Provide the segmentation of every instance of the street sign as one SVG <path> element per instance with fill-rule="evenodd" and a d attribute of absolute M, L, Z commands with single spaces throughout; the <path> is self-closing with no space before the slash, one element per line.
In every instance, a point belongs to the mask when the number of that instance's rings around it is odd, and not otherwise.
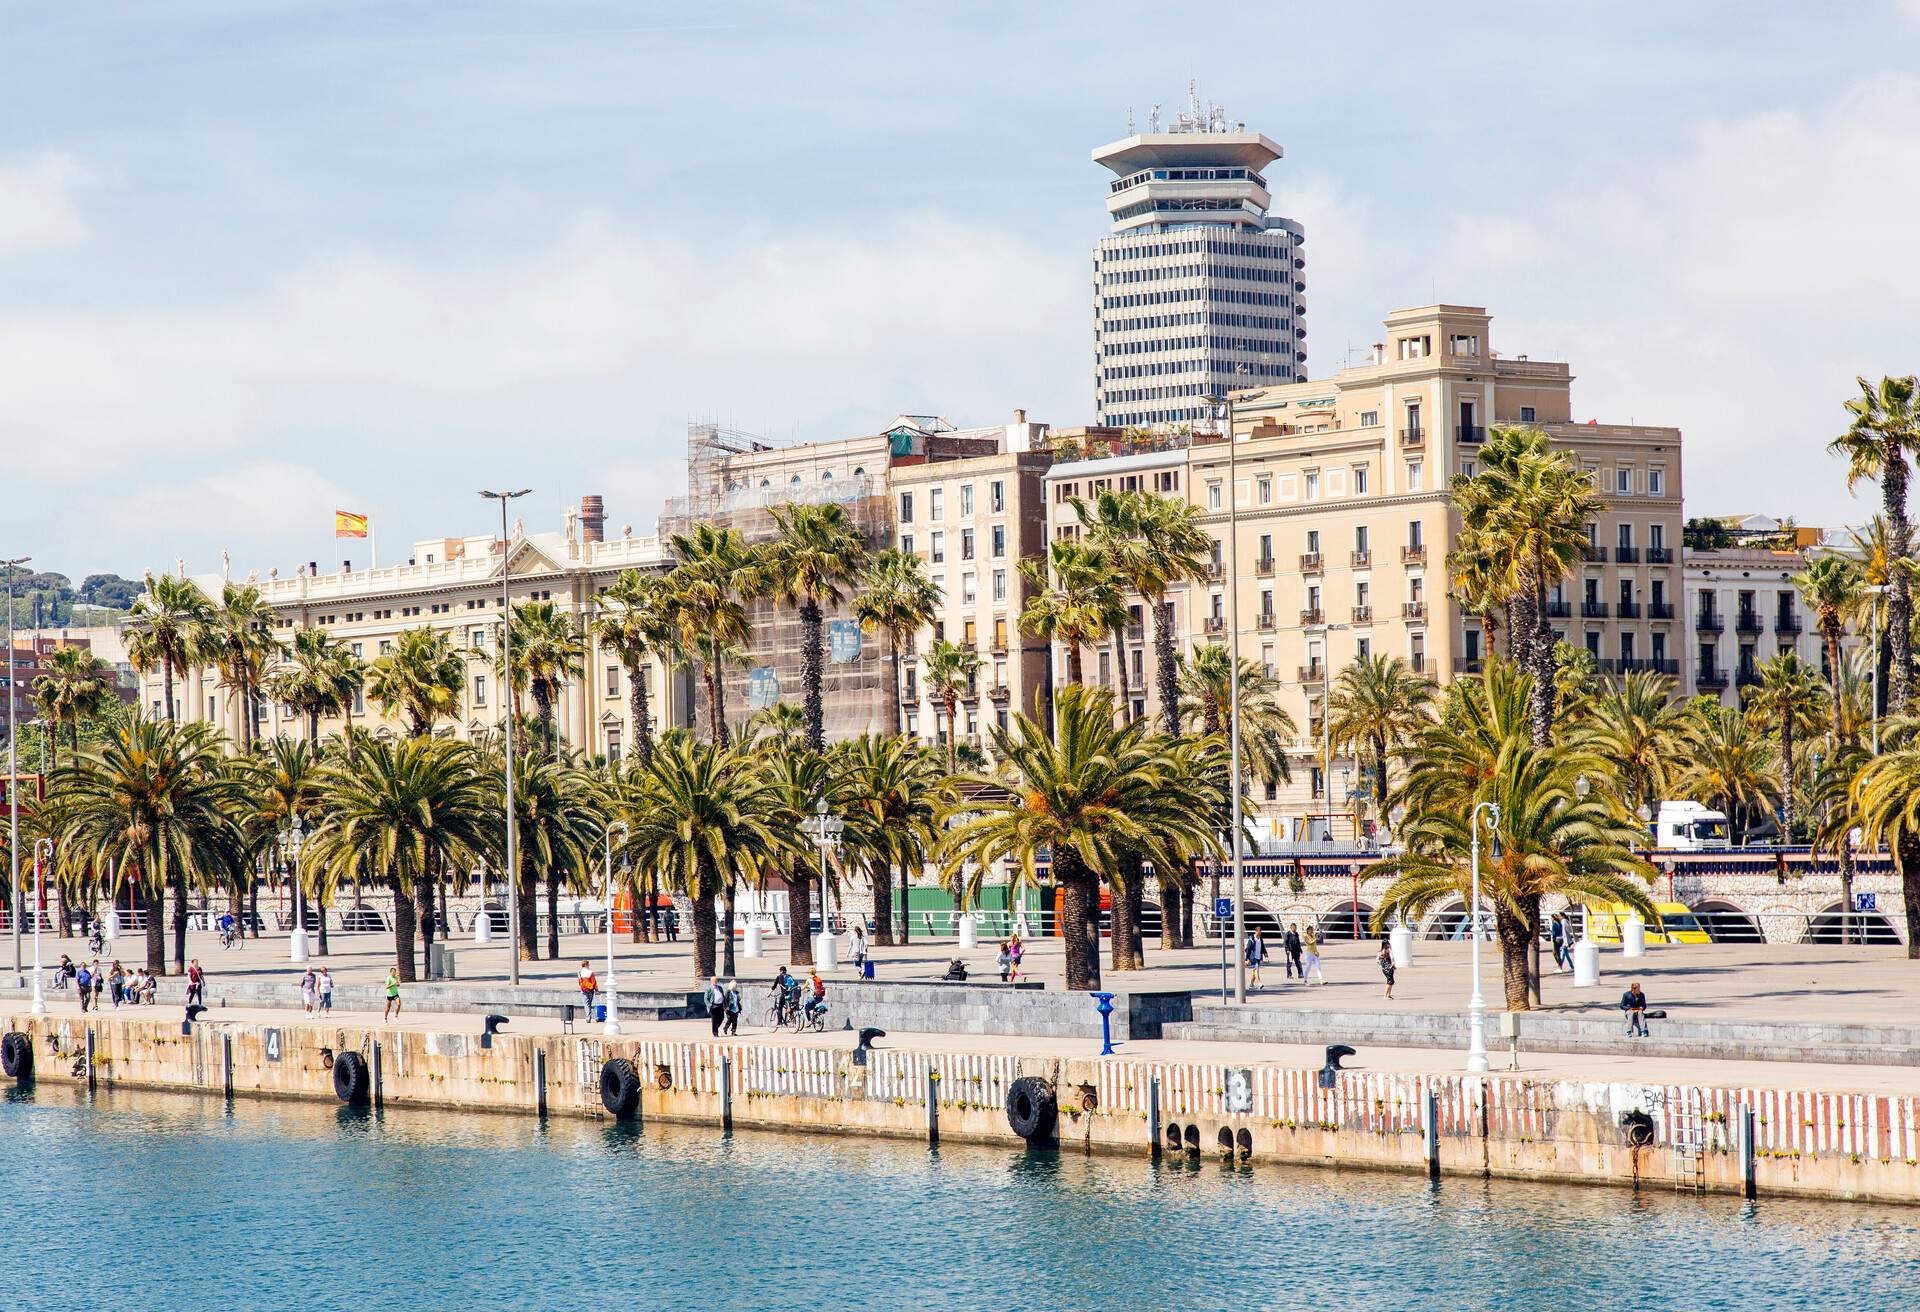
<path fill-rule="evenodd" d="M 269 1061 L 277 1062 L 281 1060 L 281 1030 L 277 1028 L 268 1028 L 263 1031 L 264 1039 L 265 1055 Z"/>
<path fill-rule="evenodd" d="M 1214 909 L 1214 918 L 1222 920 L 1231 918 L 1233 914 L 1233 904 L 1231 898 L 1222 897 L 1215 900 Z"/>
<path fill-rule="evenodd" d="M 1869 892 L 1855 892 L 1854 897 L 1854 905 L 1853 909 L 1857 912 L 1877 912 L 1877 893 Z"/>

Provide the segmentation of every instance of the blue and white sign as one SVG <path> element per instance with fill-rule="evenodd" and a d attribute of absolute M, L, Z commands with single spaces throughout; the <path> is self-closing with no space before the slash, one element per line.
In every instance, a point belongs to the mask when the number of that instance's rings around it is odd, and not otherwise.
<path fill-rule="evenodd" d="M 747 702 L 750 710 L 764 710 L 777 704 L 780 699 L 780 684 L 776 673 L 770 666 L 753 668 L 748 674 L 747 687 Z"/>
<path fill-rule="evenodd" d="M 857 662 L 861 657 L 863 636 L 860 624 L 854 620 L 838 619 L 831 622 L 828 629 L 828 649 L 831 662 L 840 664 Z"/>
<path fill-rule="evenodd" d="M 1877 912 L 1877 893 L 1871 892 L 1856 892 L 1853 897 L 1854 905 L 1853 909 L 1857 912 Z"/>
<path fill-rule="evenodd" d="M 1233 913 L 1233 904 L 1231 899 L 1226 897 L 1216 898 L 1214 906 L 1214 919 L 1219 920 L 1231 919 Z"/>

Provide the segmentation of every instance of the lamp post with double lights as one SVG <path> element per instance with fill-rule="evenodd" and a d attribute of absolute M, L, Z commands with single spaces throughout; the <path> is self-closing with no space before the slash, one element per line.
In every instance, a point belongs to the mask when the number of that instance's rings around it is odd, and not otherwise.
<path fill-rule="evenodd" d="M 45 1014 L 47 1007 L 43 990 L 41 943 L 42 902 L 44 897 L 44 867 L 51 862 L 54 852 L 54 842 L 50 839 L 40 839 L 35 843 L 33 857 L 35 880 L 33 915 L 34 927 L 34 967 L 31 1008 L 31 1014 Z"/>
<path fill-rule="evenodd" d="M 1471 948 L 1472 989 L 1468 1006 L 1470 1039 L 1467 1070 L 1474 1073 L 1486 1072 L 1489 1067 L 1485 1037 L 1485 1004 L 1482 988 L 1480 916 L 1480 847 L 1479 836 L 1483 812 L 1490 841 L 1490 857 L 1497 863 L 1501 858 L 1499 839 L 1500 806 L 1491 801 L 1475 804 L 1470 817 L 1471 845 L 1471 875 L 1468 926 Z"/>
<path fill-rule="evenodd" d="M 16 714 L 17 706 L 14 624 L 13 620 L 14 576 L 18 567 L 30 561 L 30 556 L 0 560 L 6 571 L 7 645 L 6 672 L 8 767 L 9 847 L 11 919 L 17 986 L 25 984 L 19 921 L 21 905 L 19 882 L 18 781 L 16 742 L 17 736 Z"/>
<path fill-rule="evenodd" d="M 614 897 L 613 868 L 614 830 L 620 831 L 622 846 L 630 835 L 630 827 L 625 821 L 612 821 L 605 831 L 605 919 L 607 975 L 606 984 L 607 1007 L 604 1034 L 612 1036 L 622 1033 L 617 1010 L 617 983 L 614 953 Z M 638 914 L 637 906 L 631 914 Z"/>
<path fill-rule="evenodd" d="M 291 818 L 286 843 L 288 877 L 293 886 L 294 927 L 290 939 L 290 962 L 306 963 L 310 957 L 308 932 L 305 925 L 305 898 L 299 887 L 299 857 L 304 844 L 304 824 L 297 813 Z"/>
<path fill-rule="evenodd" d="M 513 790 L 515 769 L 513 677 L 511 667 L 510 536 L 508 526 L 508 508 L 510 501 L 529 494 L 530 488 L 514 491 L 480 491 L 481 497 L 499 501 L 501 517 L 502 656 L 501 667 L 505 688 L 505 737 L 506 872 L 508 889 L 510 948 L 510 984 L 520 984 L 520 945 L 517 825 Z"/>
<path fill-rule="evenodd" d="M 837 966 L 837 942 L 832 933 L 827 904 L 828 865 L 828 851 L 841 843 L 845 825 L 844 818 L 830 814 L 827 800 L 823 797 L 817 801 L 814 814 L 802 822 L 802 828 L 819 849 L 821 889 L 822 931 L 816 955 L 826 957 L 825 968 L 832 969 Z"/>

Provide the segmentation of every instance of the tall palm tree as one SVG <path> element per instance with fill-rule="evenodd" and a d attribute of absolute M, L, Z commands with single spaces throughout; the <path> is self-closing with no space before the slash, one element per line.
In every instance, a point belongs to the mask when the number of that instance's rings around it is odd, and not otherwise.
<path fill-rule="evenodd" d="M 1137 574 L 1144 572 L 1142 537 L 1145 495 L 1137 491 L 1102 490 L 1090 504 L 1076 496 L 1069 501 L 1084 529 L 1085 544 L 1100 554 L 1108 575 L 1117 583 L 1132 587 Z M 1113 621 L 1107 627 L 1107 636 L 1111 637 L 1117 705 L 1122 716 L 1130 714 L 1131 694 L 1126 657 L 1126 634 L 1131 618 L 1123 599 Z"/>
<path fill-rule="evenodd" d="M 198 647 L 220 674 L 230 696 L 241 708 L 241 748 L 250 753 L 256 742 L 261 695 L 266 679 L 285 649 L 272 632 L 276 614 L 254 585 L 225 583 L 220 600 L 201 618 Z"/>
<path fill-rule="evenodd" d="M 513 606 L 511 643 L 513 668 L 505 672 L 516 691 L 530 689 L 538 713 L 546 755 L 557 760 L 559 748 L 555 724 L 555 703 L 567 682 L 584 674 L 585 644 L 574 618 L 558 609 L 551 601 L 532 600 Z"/>
<path fill-rule="evenodd" d="M 401 633 L 392 649 L 377 656 L 365 672 L 366 694 L 381 707 L 383 716 L 405 714 L 411 737 L 429 737 L 441 719 L 456 717 L 461 709 L 466 666 L 447 633 L 424 626 Z"/>
<path fill-rule="evenodd" d="M 963 694 L 971 695 L 982 661 L 971 650 L 941 638 L 934 642 L 925 659 L 927 686 L 944 712 L 947 722 L 947 761 L 949 773 L 954 772 L 958 740 L 957 713 L 959 700 Z"/>
<path fill-rule="evenodd" d="M 1156 664 L 1156 689 L 1161 705 L 1163 733 L 1176 738 L 1180 733 L 1178 663 L 1169 593 L 1175 585 L 1205 582 L 1211 565 L 1212 539 L 1197 521 L 1198 510 L 1186 501 L 1165 497 L 1146 497 L 1139 519 L 1140 544 L 1127 561 L 1127 583 L 1146 599 L 1153 617 Z"/>
<path fill-rule="evenodd" d="M 118 701 L 113 689 L 111 668 L 85 648 L 63 647 L 57 649 L 47 658 L 45 671 L 35 679 L 33 689 L 37 714 L 52 726 L 50 741 L 55 746 L 43 768 L 50 772 L 57 763 L 57 744 L 60 731 L 66 729 L 71 750 L 78 752 L 81 721 L 101 714 Z"/>
<path fill-rule="evenodd" d="M 838 777 L 839 804 L 846 821 L 845 850 L 864 862 L 873 888 L 876 944 L 904 944 L 909 936 L 905 891 L 911 888 L 913 876 L 928 864 L 938 839 L 940 809 L 951 800 L 951 792 L 936 756 L 924 746 L 907 738 L 865 735 L 837 746 L 834 761 Z M 903 894 L 901 922 L 896 926 L 892 914 L 896 871 Z"/>
<path fill-rule="evenodd" d="M 753 634 L 745 602 L 760 590 L 759 561 L 739 530 L 700 522 L 689 533 L 673 535 L 671 541 L 679 562 L 668 576 L 670 591 L 669 613 L 678 629 L 678 646 L 697 664 L 708 689 L 710 741 L 723 748 L 730 741 L 726 724 L 723 664 L 729 652 L 747 643 Z"/>
<path fill-rule="evenodd" d="M 693 970 L 696 981 L 704 982 L 715 973 L 715 898 L 741 880 L 750 880 L 777 864 L 777 856 L 796 836 L 781 825 L 782 807 L 763 764 L 753 757 L 677 734 L 661 741 L 649 766 L 633 775 L 627 813 L 633 826 L 629 850 L 692 901 Z"/>
<path fill-rule="evenodd" d="M 1070 539 L 1055 539 L 1049 544 L 1047 556 L 1023 559 L 1018 567 L 1033 589 L 1019 621 L 1026 632 L 1044 640 L 1066 644 L 1069 683 L 1083 684 L 1082 646 L 1102 639 L 1113 627 L 1128 622 L 1119 585 L 1101 550 Z"/>
<path fill-rule="evenodd" d="M 1275 786 L 1292 779 L 1288 749 L 1298 734 L 1297 724 L 1284 706 L 1284 685 L 1255 662 L 1242 658 L 1239 673 L 1239 712 L 1243 771 L 1247 780 Z M 1226 645 L 1211 644 L 1195 649 L 1180 667 L 1181 716 L 1186 726 L 1226 739 L 1231 735 L 1231 696 L 1230 655 Z"/>
<path fill-rule="evenodd" d="M 59 828 L 56 837 L 56 858 L 70 879 L 82 879 L 110 860 L 119 880 L 134 880 L 145 893 L 147 966 L 156 973 L 166 973 L 165 913 L 169 888 L 173 896 L 172 918 L 176 973 L 185 973 L 186 901 L 189 887 L 229 884 L 247 873 L 247 843 L 235 818 L 243 807 L 237 778 L 224 767 L 220 735 L 209 726 L 132 718 L 114 728 L 98 748 L 76 755 L 57 774 Z"/>
<path fill-rule="evenodd" d="M 294 895 L 295 924 L 304 928 L 309 887 L 298 852 L 284 848 L 281 841 L 297 828 L 314 824 L 321 798 L 323 764 L 320 750 L 308 741 L 276 736 L 258 755 L 242 759 L 237 768 L 243 780 L 247 802 L 245 820 L 255 853 L 271 861 L 285 855 Z M 318 945 L 320 956 L 328 955 L 328 942 L 322 904 Z"/>
<path fill-rule="evenodd" d="M 1122 880 L 1124 860 L 1136 853 L 1173 864 L 1195 853 L 1218 853 L 1221 842 L 1212 827 L 1213 807 L 1203 780 L 1175 765 L 1181 763 L 1139 720 L 1116 728 L 1112 693 L 1075 684 L 1061 690 L 1057 700 L 1054 738 L 1023 712 L 1009 730 L 993 729 L 997 755 L 1015 781 L 1012 788 L 1001 775 L 965 776 L 956 785 L 969 795 L 944 807 L 943 880 L 975 896 L 985 873 L 1004 861 L 1013 862 L 1018 883 L 1033 884 L 1038 853 L 1051 851 L 1051 875 L 1062 890 L 1067 989 L 1079 991 L 1099 988 L 1099 889 L 1101 880 Z"/>
<path fill-rule="evenodd" d="M 1622 801 L 1637 814 L 1644 808 L 1651 816 L 1662 799 L 1673 796 L 1674 782 L 1690 757 L 1703 726 L 1699 717 L 1687 704 L 1673 700 L 1673 679 L 1652 671 L 1633 671 L 1619 679 L 1606 681 L 1593 701 L 1585 727 L 1585 746 L 1613 761 Z"/>
<path fill-rule="evenodd" d="M 1795 762 L 1794 747 L 1796 736 L 1818 732 L 1827 700 L 1820 682 L 1791 651 L 1785 651 L 1760 666 L 1761 682 L 1750 691 L 1746 711 L 1759 727 L 1777 730 L 1781 753 L 1781 819 L 1782 841 L 1793 842 Z"/>
<path fill-rule="evenodd" d="M 1845 610 L 1844 617 L 1857 634 L 1874 638 L 1873 663 L 1877 674 L 1872 681 L 1875 687 L 1873 717 L 1886 717 L 1891 669 L 1891 641 L 1887 607 L 1892 569 L 1884 517 L 1875 516 L 1862 531 L 1849 532 L 1858 555 L 1857 564 L 1861 584 L 1858 595 Z"/>
<path fill-rule="evenodd" d="M 130 664 L 144 675 L 159 669 L 162 675 L 165 716 L 170 722 L 178 719 L 174 687 L 176 678 L 184 679 L 191 669 L 202 663 L 201 634 L 213 604 L 197 584 L 182 576 L 146 574 L 145 591 L 132 608 L 127 645 Z"/>
<path fill-rule="evenodd" d="M 1711 707 L 1704 709 L 1704 724 L 1693 754 L 1679 780 L 1680 791 L 1715 805 L 1727 815 L 1734 840 L 1740 840 L 1752 816 L 1772 810 L 1781 792 L 1770 743 L 1755 732 L 1742 712 L 1730 707 Z"/>
<path fill-rule="evenodd" d="M 600 821 L 608 809 L 605 795 L 592 776 L 569 763 L 546 756 L 516 752 L 515 799 L 519 860 L 522 938 L 522 959 L 537 960 L 537 932 L 533 901 L 536 885 L 545 884 L 548 923 L 547 958 L 559 958 L 558 895 L 561 882 L 571 879 L 584 888 L 593 886 L 594 853 L 603 832 Z"/>
<path fill-rule="evenodd" d="M 1382 654 L 1357 657 L 1337 678 L 1330 700 L 1332 719 L 1329 730 L 1334 750 L 1367 755 L 1373 770 L 1375 803 L 1383 807 L 1388 794 L 1388 757 L 1432 721 L 1435 685 L 1423 675 L 1414 673 L 1401 657 Z"/>
<path fill-rule="evenodd" d="M 822 798 L 838 810 L 837 779 L 826 755 L 809 750 L 803 740 L 805 725 L 803 712 L 797 733 L 771 732 L 751 747 L 743 742 L 740 751 L 753 751 L 764 762 L 775 808 L 775 830 L 796 836 L 794 841 L 768 854 L 769 868 L 778 872 L 788 884 L 789 957 L 792 964 L 811 965 L 814 960 L 811 926 L 814 913 L 814 891 L 819 888 L 821 922 L 826 923 L 826 885 L 817 868 L 817 856 L 797 839 L 802 823 L 813 814 Z"/>
<path fill-rule="evenodd" d="M 1793 581 L 1807 607 L 1814 613 L 1825 651 L 1828 674 L 1835 697 L 1834 721 L 1837 726 L 1842 719 L 1839 701 L 1841 683 L 1842 649 L 1847 613 L 1858 604 L 1864 586 L 1859 562 L 1842 555 L 1825 555 L 1810 561 L 1806 569 L 1794 577 Z"/>
<path fill-rule="evenodd" d="M 635 753 L 644 765 L 652 754 L 653 736 L 649 705 L 649 661 L 656 656 L 671 660 L 675 646 L 675 633 L 669 610 L 669 586 L 661 577 L 630 569 L 623 571 L 605 593 L 604 605 L 594 619 L 594 636 L 614 654 L 627 673 Z M 636 916 L 634 925 L 637 936 L 640 922 Z"/>
<path fill-rule="evenodd" d="M 319 627 L 305 626 L 295 631 L 283 665 L 268 677 L 266 688 L 270 695 L 301 713 L 307 721 L 307 743 L 317 749 L 319 742 L 319 723 L 324 716 L 350 712 L 352 703 L 363 682 L 347 645 Z"/>
<path fill-rule="evenodd" d="M 1913 686 L 1912 601 L 1910 572 L 1902 567 L 1911 555 L 1911 526 L 1907 514 L 1908 458 L 1920 451 L 1920 379 L 1911 375 L 1883 377 L 1876 385 L 1863 376 L 1856 379 L 1860 395 L 1845 402 L 1850 418 L 1849 428 L 1829 444 L 1829 450 L 1848 459 L 1848 488 L 1867 478 L 1881 484 L 1886 549 L 1891 565 L 1888 578 L 1887 621 L 1891 665 L 1888 705 L 1894 715 L 1905 713 Z"/>
<path fill-rule="evenodd" d="M 766 593 L 777 601 L 797 607 L 802 625 L 802 677 L 807 746 L 816 753 L 824 751 L 824 608 L 841 603 L 843 587 L 853 582 L 866 563 L 866 542 L 837 503 L 776 506 L 772 512 L 780 534 L 763 554 L 761 576 Z"/>
<path fill-rule="evenodd" d="M 902 700 L 904 693 L 902 677 L 902 651 L 920 630 L 933 622 L 942 595 L 939 585 L 926 575 L 924 562 L 917 555 L 896 549 L 888 549 L 871 556 L 854 601 L 854 614 L 862 625 L 879 629 L 887 633 L 893 690 L 889 699 L 892 733 L 897 736 L 903 732 Z"/>
<path fill-rule="evenodd" d="M 493 781 L 476 770 L 475 749 L 464 743 L 425 736 L 390 742 L 369 738 L 357 744 L 352 757 L 336 759 L 325 767 L 317 827 L 303 847 L 302 858 L 311 876 L 337 883 L 365 866 L 384 879 L 393 898 L 395 965 L 401 981 L 418 979 L 414 949 L 416 917 L 408 912 L 416 885 L 430 881 L 443 869 L 497 856 L 496 820 L 499 809 Z"/>
<path fill-rule="evenodd" d="M 1868 760 L 1853 779 L 1849 806 L 1861 827 L 1864 841 L 1870 845 L 1884 844 L 1891 848 L 1901 879 L 1908 958 L 1920 960 L 1920 721 L 1909 715 L 1887 726 L 1883 754 Z"/>

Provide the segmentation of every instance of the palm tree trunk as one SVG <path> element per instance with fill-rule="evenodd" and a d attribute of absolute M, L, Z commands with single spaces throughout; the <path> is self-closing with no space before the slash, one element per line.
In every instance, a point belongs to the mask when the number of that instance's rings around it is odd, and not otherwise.
<path fill-rule="evenodd" d="M 325 957 L 329 955 L 328 935 L 326 913 L 326 903 L 323 890 L 317 887 L 314 896 L 314 903 L 318 927 L 317 948 L 319 956 Z"/>
<path fill-rule="evenodd" d="M 875 930 L 874 938 L 876 945 L 893 945 L 893 885 L 891 864 L 885 860 L 877 860 L 869 863 L 869 875 L 873 893 Z"/>
<path fill-rule="evenodd" d="M 957 696 L 950 688 L 943 696 L 943 703 L 948 724 L 947 745 L 947 759 L 949 775 L 956 772 L 957 732 Z"/>
<path fill-rule="evenodd" d="M 1528 963 L 1531 935 L 1525 916 L 1516 913 L 1503 899 L 1493 899 L 1496 932 L 1501 948 L 1503 981 L 1506 1009 L 1510 1011 L 1529 1011 L 1532 1006 Z"/>
<path fill-rule="evenodd" d="M 1126 661 L 1125 625 L 1118 625 L 1114 627 L 1112 643 L 1116 667 L 1115 686 L 1117 694 L 1116 703 L 1120 725 L 1129 722 L 1131 715 L 1130 679 Z"/>
<path fill-rule="evenodd" d="M 1781 841 L 1785 846 L 1793 843 L 1794 787 L 1793 729 L 1791 711 L 1782 714 L 1781 731 L 1783 762 L 1782 813 L 1782 830 Z"/>
<path fill-rule="evenodd" d="M 703 662 L 703 674 L 708 690 L 710 740 L 716 745 L 723 747 L 728 746 L 728 733 L 725 721 L 724 694 L 723 686 L 715 662 Z"/>
<path fill-rule="evenodd" d="M 704 892 L 692 898 L 690 911 L 693 942 L 693 974 L 695 984 L 704 984 L 715 975 L 716 938 L 715 921 L 715 900 L 712 893 Z"/>
<path fill-rule="evenodd" d="M 1083 665 L 1080 644 L 1076 641 L 1070 641 L 1067 645 L 1068 675 L 1069 682 L 1074 685 L 1079 685 L 1083 683 Z"/>
<path fill-rule="evenodd" d="M 550 960 L 559 960 L 560 950 L 558 927 L 558 901 L 559 881 L 557 869 L 549 869 L 547 873 L 546 886 L 546 898 L 548 921 L 547 953 Z"/>
<path fill-rule="evenodd" d="M 163 669 L 163 696 L 165 700 L 166 718 L 170 724 L 176 722 L 174 691 L 173 663 L 163 655 L 161 662 Z"/>
<path fill-rule="evenodd" d="M 527 876 L 523 853 L 519 888 L 512 894 L 520 900 L 520 940 L 519 949 L 522 961 L 535 961 L 539 960 L 538 943 L 538 904 L 534 883 Z"/>
<path fill-rule="evenodd" d="M 1137 853 L 1129 853 L 1123 859 L 1124 878 L 1112 889 L 1112 960 L 1115 971 L 1135 971 L 1144 969 L 1144 948 L 1141 923 L 1143 917 L 1145 876 L 1143 862 Z"/>
<path fill-rule="evenodd" d="M 130 871 L 130 885 L 140 885 L 146 906 L 146 947 L 147 969 L 158 974 L 166 974 L 165 912 L 166 900 L 164 885 L 156 892 L 139 883 L 139 871 Z"/>
<path fill-rule="evenodd" d="M 176 868 L 172 876 L 173 894 L 172 922 L 176 968 L 175 973 L 184 974 L 186 963 L 187 891 L 184 871 Z M 165 966 L 163 954 L 159 969 L 164 974 Z"/>
<path fill-rule="evenodd" d="M 809 749 L 816 753 L 824 752 L 823 657 L 823 629 L 821 609 L 817 601 L 808 596 L 799 607 L 803 638 L 802 651 L 803 702 L 805 719 L 805 740 Z"/>
<path fill-rule="evenodd" d="M 637 872 L 629 870 L 626 882 L 626 886 L 630 899 L 629 928 L 630 942 L 637 943 L 648 940 L 643 903 L 645 881 Z"/>
<path fill-rule="evenodd" d="M 789 954 L 792 964 L 811 965 L 814 960 L 811 930 L 813 878 L 803 868 L 797 866 L 787 873 L 789 888 Z"/>
<path fill-rule="evenodd" d="M 1535 747 L 1545 749 L 1551 746 L 1555 697 L 1553 641 L 1552 630 L 1547 614 L 1544 551 L 1536 547 L 1530 567 L 1526 590 L 1530 599 L 1531 621 L 1531 657 L 1529 664 L 1534 676 L 1532 695 L 1532 733 Z"/>
<path fill-rule="evenodd" d="M 1156 686 L 1161 705 L 1163 732 L 1170 737 L 1178 737 L 1180 733 L 1178 698 L 1178 663 L 1166 599 L 1162 596 L 1153 599 L 1155 656 L 1156 660 Z"/>
<path fill-rule="evenodd" d="M 721 954 L 724 973 L 731 978 L 736 972 L 736 958 L 734 934 L 737 893 L 737 885 L 729 880 L 722 911 L 721 930 L 722 939 Z"/>
<path fill-rule="evenodd" d="M 899 737 L 903 732 L 902 695 L 903 691 L 901 650 L 898 634 L 889 629 L 889 657 L 892 679 L 889 697 L 892 736 Z"/>
<path fill-rule="evenodd" d="M 555 737 L 554 710 L 551 690 L 543 680 L 533 679 L 530 684 L 541 726 L 542 737 L 549 760 L 557 760 L 557 745 Z"/>
<path fill-rule="evenodd" d="M 435 938 L 435 910 L 434 881 L 431 875 L 424 875 L 415 881 L 413 909 L 417 922 L 423 960 L 430 960 L 430 951 Z"/>
<path fill-rule="evenodd" d="M 1374 737 L 1375 761 L 1375 793 L 1373 801 L 1376 817 L 1386 815 L 1389 774 L 1388 769 L 1388 744 L 1383 734 Z"/>
<path fill-rule="evenodd" d="M 1903 828 L 1895 846 L 1896 861 L 1900 871 L 1906 928 L 1906 946 L 1908 959 L 1920 960 L 1920 834 L 1909 825 Z"/>
<path fill-rule="evenodd" d="M 1074 848 L 1063 845 L 1054 850 L 1053 874 L 1063 893 L 1062 933 L 1065 959 L 1065 988 L 1070 991 L 1091 991 L 1100 989 L 1101 971 L 1099 952 L 1099 884 L 1097 878 L 1087 871 Z"/>
<path fill-rule="evenodd" d="M 1889 707 L 1891 714 L 1900 715 L 1908 705 L 1913 683 L 1912 620 L 1912 600 L 1909 580 L 1903 567 L 1910 549 L 1910 526 L 1907 515 L 1907 457 L 1897 441 L 1888 441 L 1881 465 L 1881 474 L 1889 566 L 1887 630 L 1891 668 Z"/>
<path fill-rule="evenodd" d="M 401 982 L 414 982 L 418 979 L 414 954 L 415 920 L 408 912 L 410 900 L 400 877 L 390 874 L 386 880 L 392 897 L 394 910 L 393 917 L 395 944 L 395 967 Z"/>
<path fill-rule="evenodd" d="M 1161 946 L 1163 951 L 1188 946 L 1182 933 L 1181 896 L 1182 890 L 1177 882 L 1164 873 L 1157 873 L 1157 879 L 1161 912 Z"/>
<path fill-rule="evenodd" d="M 649 697 L 647 681 L 643 676 L 646 672 L 644 665 L 629 666 L 630 704 L 634 728 L 634 751 L 642 767 L 650 767 L 653 759 L 653 744 L 651 731 Z M 639 941 L 637 917 L 635 927 L 635 941 Z"/>

